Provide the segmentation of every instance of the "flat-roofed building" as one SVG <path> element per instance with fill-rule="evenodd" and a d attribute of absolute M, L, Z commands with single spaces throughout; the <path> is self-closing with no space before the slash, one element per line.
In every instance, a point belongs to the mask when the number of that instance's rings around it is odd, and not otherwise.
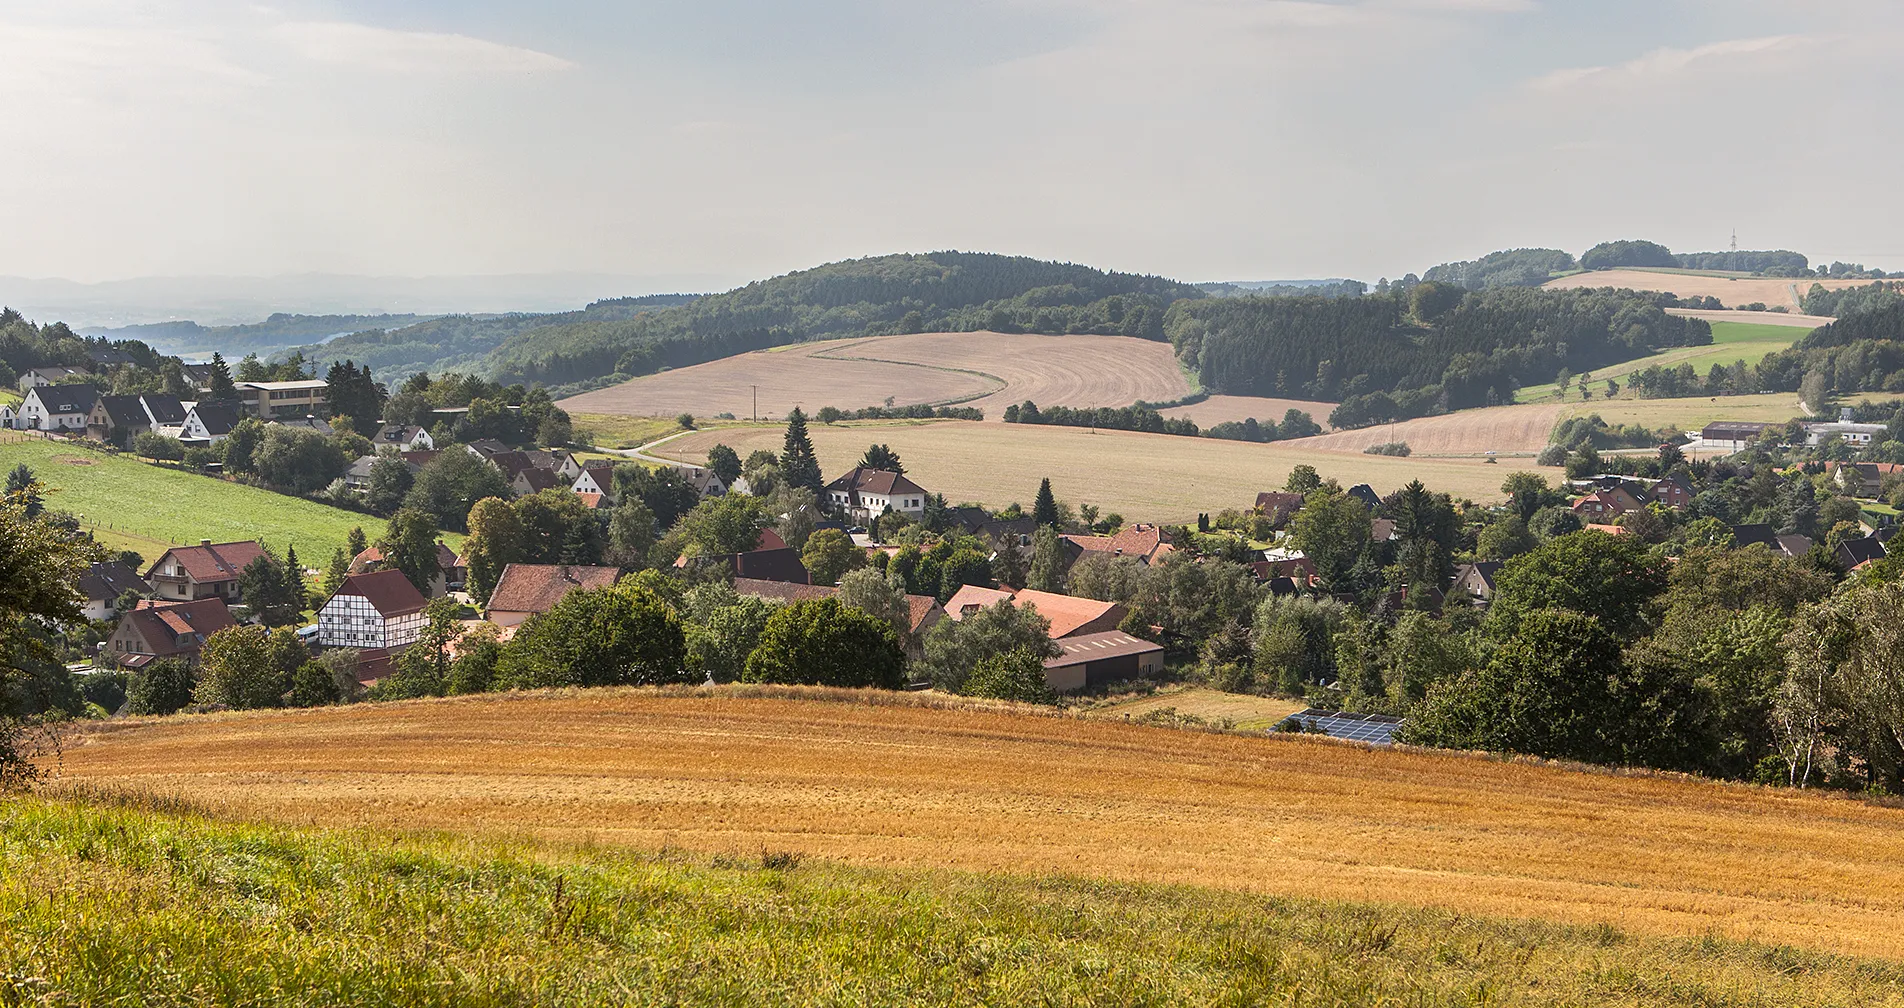
<path fill-rule="evenodd" d="M 328 415 L 328 383 L 322 380 L 309 379 L 293 381 L 269 382 L 237 382 L 235 385 L 246 413 L 264 419 L 282 416 L 300 418 L 310 415 Z"/>

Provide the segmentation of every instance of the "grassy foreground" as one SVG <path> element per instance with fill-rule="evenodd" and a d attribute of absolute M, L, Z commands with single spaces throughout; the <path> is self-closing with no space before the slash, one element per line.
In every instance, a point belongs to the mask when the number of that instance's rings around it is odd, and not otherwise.
<path fill-rule="evenodd" d="M 854 869 L 771 854 L 722 859 L 353 831 L 308 831 L 215 821 L 159 800 L 110 801 L 95 794 L 90 802 L 37 797 L 0 801 L 0 1004 L 368 1005 L 671 1004 L 1558 1005 L 1898 1005 L 1904 967 L 1728 941 L 1634 938 L 1615 930 L 1481 919 L 1437 912 L 1111 883 Z"/>

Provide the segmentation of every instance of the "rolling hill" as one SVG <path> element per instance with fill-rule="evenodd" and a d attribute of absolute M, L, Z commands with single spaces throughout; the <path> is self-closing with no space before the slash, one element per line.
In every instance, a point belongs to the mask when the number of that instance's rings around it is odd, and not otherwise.
<path fill-rule="evenodd" d="M 66 786 L 170 796 L 232 816 L 323 826 L 432 830 L 756 858 L 770 850 L 879 867 L 1076 876 L 1426 907 L 1450 912 L 1610 925 L 1641 934 L 1744 939 L 1845 954 L 1904 957 L 1904 811 L 1844 798 L 1655 775 L 1620 775 L 1430 751 L 1374 750 L 1328 740 L 1201 733 L 1018 711 L 939 696 L 779 687 L 521 693 L 293 711 L 191 716 L 79 728 L 67 738 L 61 775 Z"/>

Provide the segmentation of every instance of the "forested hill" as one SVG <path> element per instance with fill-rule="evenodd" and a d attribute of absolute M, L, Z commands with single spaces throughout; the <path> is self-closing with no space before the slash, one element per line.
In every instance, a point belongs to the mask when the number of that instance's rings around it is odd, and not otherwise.
<path fill-rule="evenodd" d="M 1344 428 L 1509 401 L 1519 386 L 1552 382 L 1563 368 L 1578 374 L 1665 347 L 1710 344 L 1713 335 L 1707 322 L 1667 315 L 1656 296 L 1608 289 L 1544 290 L 1513 286 L 1468 293 L 1450 284 L 1423 283 L 1406 289 L 1348 299 L 1317 297 L 1226 298 L 1176 302 L 1168 311 L 1164 326 L 1184 365 L 1196 368 L 1204 388 L 1215 393 L 1342 401 L 1331 423 Z"/>
<path fill-rule="evenodd" d="M 521 334 L 577 324 L 620 322 L 634 318 L 643 313 L 678 307 L 695 301 L 700 295 L 664 294 L 600 300 L 578 311 L 550 314 L 450 315 L 394 329 L 372 329 L 347 335 L 317 346 L 301 347 L 306 356 L 324 360 L 349 359 L 370 366 L 381 379 L 396 383 L 414 373 L 452 371 L 486 374 L 491 370 L 491 354 L 506 341 Z"/>
<path fill-rule="evenodd" d="M 937 252 L 850 260 L 761 281 L 676 308 L 651 312 L 624 320 L 577 319 L 523 330 L 509 337 L 490 358 L 487 370 L 500 381 L 538 382 L 552 386 L 595 385 L 774 345 L 808 340 L 910 332 L 995 330 L 1009 332 L 1118 334 L 1163 339 L 1163 311 L 1176 300 L 1203 296 L 1192 286 L 1161 278 L 1102 271 L 1082 266 L 982 253 Z"/>

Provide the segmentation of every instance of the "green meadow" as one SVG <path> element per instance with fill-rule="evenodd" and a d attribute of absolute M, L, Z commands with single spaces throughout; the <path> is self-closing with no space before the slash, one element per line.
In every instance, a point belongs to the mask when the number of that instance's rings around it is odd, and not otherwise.
<path fill-rule="evenodd" d="M 1628 375 L 1655 365 L 1670 369 L 1689 363 L 1702 377 L 1716 364 L 1731 365 L 1741 360 L 1755 365 L 1765 354 L 1788 349 L 1811 331 L 1801 327 L 1722 321 L 1712 323 L 1714 342 L 1707 346 L 1671 349 L 1594 370 L 1590 384 L 1596 399 L 1603 398 L 1605 380 L 1611 378 L 1624 383 Z M 1549 383 L 1520 389 L 1514 401 L 1521 403 L 1553 402 L 1562 399 L 1555 384 Z M 1577 385 L 1571 385 L 1564 398 L 1575 402 L 1579 399 Z"/>

